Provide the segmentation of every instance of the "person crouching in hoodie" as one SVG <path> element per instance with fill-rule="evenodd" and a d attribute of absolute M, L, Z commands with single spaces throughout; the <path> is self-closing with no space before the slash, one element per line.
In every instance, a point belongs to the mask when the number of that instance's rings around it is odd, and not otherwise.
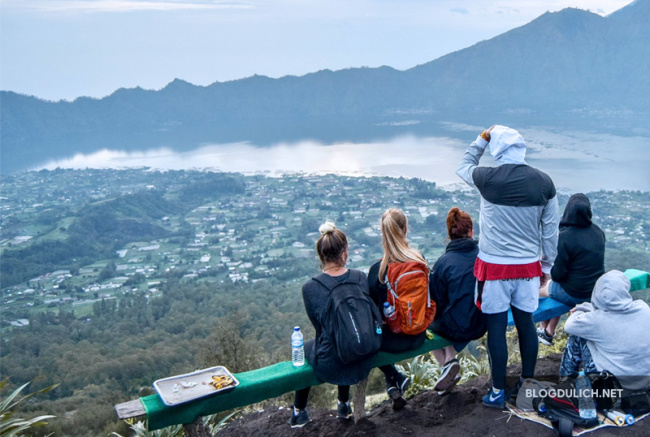
<path fill-rule="evenodd" d="M 551 280 L 545 286 L 540 288 L 540 297 L 550 297 L 572 308 L 578 304 L 590 301 L 593 289 L 597 280 L 605 271 L 604 266 L 605 244 L 606 240 L 604 232 L 596 225 L 592 223 L 592 211 L 589 199 L 586 195 L 579 193 L 570 197 L 559 225 L 558 249 L 554 264 L 551 270 Z M 561 316 L 540 323 L 540 327 L 537 331 L 539 342 L 549 346 L 552 344 L 556 328 Z"/>
<path fill-rule="evenodd" d="M 581 364 L 586 374 L 604 371 L 608 371 L 617 377 L 623 389 L 641 391 L 650 389 L 650 323 L 650 308 L 647 303 L 641 300 L 633 300 L 629 292 L 630 282 L 624 273 L 613 269 L 599 278 L 593 291 L 591 303 L 583 303 L 576 306 L 565 324 L 565 331 L 570 334 L 560 365 L 560 379 L 577 378 Z"/>

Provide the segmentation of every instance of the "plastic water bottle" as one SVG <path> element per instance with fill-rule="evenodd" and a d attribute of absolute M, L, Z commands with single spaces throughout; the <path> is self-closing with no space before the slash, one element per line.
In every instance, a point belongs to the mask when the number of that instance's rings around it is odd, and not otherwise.
<path fill-rule="evenodd" d="M 387 324 L 393 333 L 400 333 L 401 331 L 400 327 L 397 324 L 397 315 L 394 306 L 390 305 L 388 301 L 384 303 L 383 313 Z"/>
<path fill-rule="evenodd" d="M 597 414 L 594 401 L 592 395 L 592 387 L 590 381 L 583 371 L 580 371 L 577 379 L 576 380 L 576 387 L 580 417 L 584 419 L 593 419 L 597 418 Z"/>
<path fill-rule="evenodd" d="M 295 326 L 293 333 L 291 337 L 292 355 L 292 362 L 295 367 L 303 366 L 305 362 L 304 353 L 304 348 L 303 335 L 300 330 L 299 326 Z"/>

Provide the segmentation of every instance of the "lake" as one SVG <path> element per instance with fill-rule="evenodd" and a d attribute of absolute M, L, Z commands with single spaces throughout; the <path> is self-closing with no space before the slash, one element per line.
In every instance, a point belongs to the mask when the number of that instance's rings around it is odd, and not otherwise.
<path fill-rule="evenodd" d="M 151 149 L 143 152 L 126 152 L 115 150 L 104 150 L 90 154 L 80 154 L 64 159 L 49 162 L 33 169 L 78 168 L 123 168 L 146 167 L 154 169 L 203 169 L 250 174 L 259 173 L 276 176 L 286 173 L 332 173 L 363 176 L 381 176 L 417 178 L 435 182 L 440 186 L 452 188 L 466 187 L 454 173 L 469 142 L 481 128 L 473 126 L 457 125 L 448 131 L 451 135 L 430 137 L 402 136 L 388 140 L 363 143 L 347 142 L 328 144 L 309 140 L 259 147 L 252 143 L 206 144 L 185 153 L 166 148 Z M 650 191 L 650 139 L 646 137 L 628 137 L 577 131 L 553 132 L 540 128 L 520 129 L 528 144 L 527 163 L 550 174 L 559 190 L 566 193 L 605 190 L 633 190 Z M 494 165 L 494 161 L 484 154 L 481 165 Z"/>

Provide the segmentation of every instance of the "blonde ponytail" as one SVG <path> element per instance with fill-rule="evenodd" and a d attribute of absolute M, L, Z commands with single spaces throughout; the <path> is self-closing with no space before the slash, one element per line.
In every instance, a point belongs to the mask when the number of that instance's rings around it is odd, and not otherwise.
<path fill-rule="evenodd" d="M 406 236 L 408 228 L 408 219 L 400 209 L 392 208 L 385 211 L 381 219 L 381 226 L 382 244 L 384 251 L 384 255 L 381 262 L 378 275 L 380 283 L 383 283 L 387 270 L 389 264 L 395 262 L 420 262 L 428 266 L 428 263 L 419 251 L 410 247 Z"/>

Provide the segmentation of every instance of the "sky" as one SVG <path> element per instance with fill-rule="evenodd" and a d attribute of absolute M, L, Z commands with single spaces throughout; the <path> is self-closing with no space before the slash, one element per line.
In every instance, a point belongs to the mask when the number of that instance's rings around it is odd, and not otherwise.
<path fill-rule="evenodd" d="M 324 69 L 337 70 L 354 67 L 376 67 L 384 65 L 403 70 L 422 64 L 526 24 L 546 12 L 575 7 L 603 15 L 610 14 L 633 1 L 625 0 L 223 0 L 0 0 L 0 88 L 49 100 L 72 100 L 81 96 L 102 98 L 121 88 L 160 89 L 176 78 L 198 85 L 234 80 L 258 74 L 276 78 L 288 75 L 302 75 Z"/>

